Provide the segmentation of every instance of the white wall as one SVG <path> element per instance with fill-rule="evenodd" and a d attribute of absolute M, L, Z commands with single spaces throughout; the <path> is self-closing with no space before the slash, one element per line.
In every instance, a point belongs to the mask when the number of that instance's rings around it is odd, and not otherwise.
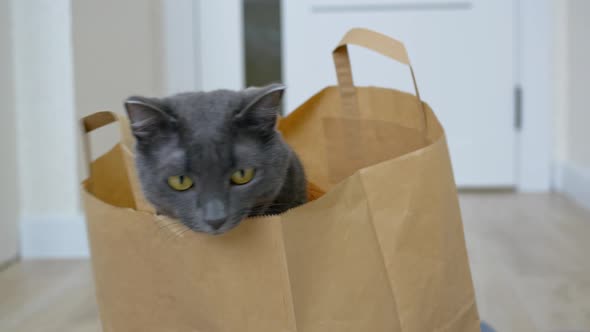
<path fill-rule="evenodd" d="M 201 89 L 207 91 L 217 89 L 243 89 L 245 82 L 243 32 L 243 0 L 229 0 L 219 1 L 199 0 L 197 21 L 199 34 L 198 44 L 201 56 Z"/>
<path fill-rule="evenodd" d="M 210 1 L 206 0 L 162 0 L 162 23 L 164 34 L 164 88 L 166 94 L 197 90 L 232 89 L 243 89 L 245 82 L 243 24 L 243 0 Z"/>
<path fill-rule="evenodd" d="M 517 69 L 517 80 L 523 89 L 522 104 L 522 116 L 521 127 L 517 136 L 518 183 L 517 188 L 520 192 L 547 192 L 551 189 L 552 139 L 552 118 L 554 96 L 550 69 L 554 66 L 551 35 L 555 14 L 553 10 L 553 0 L 518 0 L 514 2 L 518 9 L 519 14 L 516 43 Z"/>
<path fill-rule="evenodd" d="M 166 95 L 189 91 L 201 90 L 202 84 L 201 56 L 199 47 L 200 41 L 200 22 L 199 18 L 200 8 L 200 1 L 188 0 L 167 0 L 162 2 L 163 55 L 163 64 L 164 68 L 163 72 L 164 88 Z"/>
<path fill-rule="evenodd" d="M 13 0 L 14 35 L 15 57 L 16 106 L 18 117 L 19 166 L 20 170 L 21 200 L 23 215 L 30 217 L 50 215 L 58 216 L 78 214 L 78 188 L 77 179 L 71 175 L 76 174 L 76 164 L 63 161 L 74 161 L 76 156 L 73 146 L 78 138 L 74 121 L 72 58 L 71 51 L 69 1 L 38 0 L 24 1 Z"/>
<path fill-rule="evenodd" d="M 18 185 L 17 150 L 16 133 L 16 121 L 14 105 L 13 66 L 10 7 L 10 1 L 0 1 L 0 74 L 0 113 L 2 117 L 0 124 L 0 155 L 2 159 L 0 167 L 0 265 L 17 256 L 18 249 L 19 190 Z"/>
<path fill-rule="evenodd" d="M 575 164 L 586 169 L 590 170 L 590 100 L 589 96 L 590 82 L 590 20 L 590 1 L 584 0 L 574 0 L 569 2 L 568 10 L 569 14 L 568 24 L 569 50 L 567 60 L 569 64 L 569 80 L 568 84 L 569 92 L 568 132 L 567 133 L 569 138 L 567 147 L 566 156 Z"/>
<path fill-rule="evenodd" d="M 590 207 L 590 149 L 588 145 L 590 141 L 590 94 L 588 93 L 590 85 L 590 40 L 588 36 L 590 32 L 590 1 L 582 0 L 555 1 L 557 20 L 555 27 L 556 58 L 555 89 L 557 97 L 555 106 L 556 146 L 555 151 L 556 167 L 556 189 L 570 195 L 584 205 Z"/>
<path fill-rule="evenodd" d="M 78 139 L 74 103 L 70 8 L 70 2 L 66 0 L 31 0 L 25 1 L 11 0 L 14 43 L 14 68 L 17 123 L 18 159 L 20 193 L 22 241 L 21 246 L 23 256 L 29 256 L 31 245 L 41 245 L 50 240 L 47 236 L 51 230 L 56 230 L 57 224 L 80 220 L 80 216 L 75 144 Z M 38 233 L 37 237 L 25 236 L 30 229 Z M 64 243 L 70 240 L 66 237 L 57 240 Z"/>
<path fill-rule="evenodd" d="M 553 155 L 556 169 L 558 164 L 564 162 L 566 158 L 567 142 L 567 124 L 566 119 L 569 106 L 568 101 L 568 77 L 569 65 L 567 60 L 568 52 L 568 18 L 567 1 L 558 0 L 554 0 L 553 5 L 554 19 L 552 41 L 553 45 L 554 69 L 552 75 L 555 94 L 552 106 L 554 110 L 552 119 L 554 132 L 553 141 Z"/>

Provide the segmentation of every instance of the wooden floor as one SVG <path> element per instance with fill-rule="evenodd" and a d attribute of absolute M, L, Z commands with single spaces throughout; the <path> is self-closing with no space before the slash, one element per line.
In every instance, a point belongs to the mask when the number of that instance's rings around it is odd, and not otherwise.
<path fill-rule="evenodd" d="M 461 201 L 465 225 L 465 231 L 481 317 L 488 322 L 499 332 L 553 331 L 566 332 L 590 331 L 590 212 L 582 209 L 563 197 L 555 195 L 462 194 Z M 100 331 L 89 265 L 88 261 L 29 261 L 14 264 L 0 273 L 0 332 L 79 332 Z"/>

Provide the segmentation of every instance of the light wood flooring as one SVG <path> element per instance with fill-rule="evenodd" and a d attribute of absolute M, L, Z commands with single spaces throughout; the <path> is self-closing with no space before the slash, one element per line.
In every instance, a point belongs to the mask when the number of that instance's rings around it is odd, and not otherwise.
<path fill-rule="evenodd" d="M 567 332 L 590 331 L 590 212 L 581 208 L 562 196 L 544 194 L 472 193 L 461 195 L 461 201 L 465 230 L 480 314 L 497 332 L 524 332 L 535 331 Z M 0 332 L 100 332 L 89 261 L 83 260 L 71 261 L 28 261 L 16 263 L 0 272 Z"/>

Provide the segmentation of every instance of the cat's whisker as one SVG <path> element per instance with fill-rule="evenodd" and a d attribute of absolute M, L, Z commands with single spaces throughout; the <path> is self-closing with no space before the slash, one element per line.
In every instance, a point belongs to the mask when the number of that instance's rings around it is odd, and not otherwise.
<path fill-rule="evenodd" d="M 172 222 L 170 223 L 163 223 L 159 224 L 159 228 L 162 229 L 173 227 L 179 224 Z"/>
<path fill-rule="evenodd" d="M 184 233 L 185 231 L 190 229 L 183 224 L 177 221 L 162 217 L 161 215 L 156 218 L 156 222 L 158 225 L 158 231 L 164 231 L 166 238 L 169 239 L 178 237 L 178 233 Z"/>
<path fill-rule="evenodd" d="M 184 228 L 184 229 L 176 233 L 176 239 L 181 238 L 183 237 L 186 232 L 191 231 L 191 229 L 187 227 Z"/>
<path fill-rule="evenodd" d="M 180 226 L 180 224 L 176 222 L 170 222 L 166 224 L 164 223 L 163 223 L 159 225 L 160 230 L 170 230 L 175 227 L 178 226 Z"/>
<path fill-rule="evenodd" d="M 164 238 L 167 240 L 169 240 L 174 237 L 174 234 L 172 230 L 168 227 L 163 227 L 159 229 L 163 234 Z"/>
<path fill-rule="evenodd" d="M 166 218 L 160 215 L 157 215 L 156 219 L 156 223 L 160 225 L 166 225 L 179 223 L 177 221 Z"/>

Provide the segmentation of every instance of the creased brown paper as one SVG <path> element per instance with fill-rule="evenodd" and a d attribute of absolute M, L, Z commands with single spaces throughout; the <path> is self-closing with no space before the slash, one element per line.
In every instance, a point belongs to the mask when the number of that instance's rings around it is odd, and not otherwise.
<path fill-rule="evenodd" d="M 458 201 L 444 131 L 432 110 L 415 95 L 382 88 L 353 86 L 347 47 L 353 44 L 372 49 L 406 65 L 410 64 L 403 44 L 384 36 L 364 29 L 352 29 L 333 52 L 340 85 L 325 88 L 280 122 L 279 129 L 301 157 L 309 177 L 311 202 L 278 216 L 247 220 L 228 234 L 216 236 L 183 231 L 176 221 L 155 214 L 141 196 L 132 162 L 130 137 L 125 122 L 121 125 L 123 141 L 91 163 L 91 177 L 82 185 L 98 302 L 104 331 L 295 332 L 390 332 L 442 331 L 463 332 L 479 331 L 479 321 L 468 262 Z M 109 123 L 126 120 L 112 113 L 100 112 L 83 119 L 84 129 L 89 132 Z"/>

